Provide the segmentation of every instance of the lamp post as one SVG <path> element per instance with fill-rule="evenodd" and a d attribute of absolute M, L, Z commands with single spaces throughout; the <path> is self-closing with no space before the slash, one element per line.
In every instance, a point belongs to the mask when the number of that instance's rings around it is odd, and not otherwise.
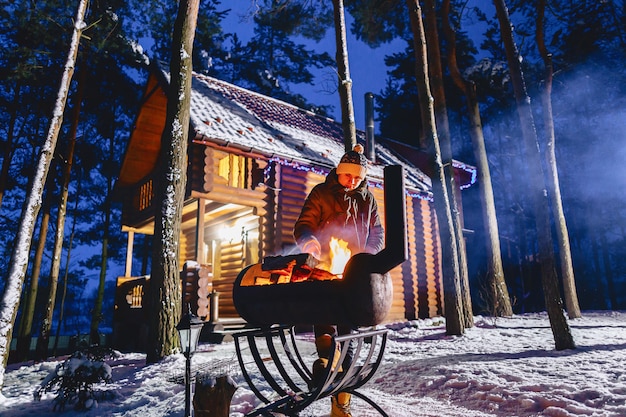
<path fill-rule="evenodd" d="M 185 417 L 191 417 L 191 356 L 196 350 L 199 338 L 204 322 L 196 316 L 190 313 L 185 313 L 176 327 L 178 331 L 181 345 L 182 351 L 186 359 L 185 384 Z"/>

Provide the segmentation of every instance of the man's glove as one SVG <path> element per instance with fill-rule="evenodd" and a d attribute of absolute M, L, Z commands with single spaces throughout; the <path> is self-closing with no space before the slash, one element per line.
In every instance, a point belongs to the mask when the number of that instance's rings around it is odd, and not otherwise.
<path fill-rule="evenodd" d="M 300 245 L 303 252 L 308 253 L 318 259 L 321 259 L 321 246 L 319 242 L 316 238 L 312 236 L 309 239 L 302 243 Z"/>

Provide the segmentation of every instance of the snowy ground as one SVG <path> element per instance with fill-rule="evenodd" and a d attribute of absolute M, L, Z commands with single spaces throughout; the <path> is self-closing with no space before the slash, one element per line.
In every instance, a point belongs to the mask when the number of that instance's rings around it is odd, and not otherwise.
<path fill-rule="evenodd" d="M 447 337 L 443 319 L 422 320 L 388 325 L 390 331 L 383 364 L 375 376 L 361 391 L 374 400 L 392 417 L 418 417 L 549 416 L 553 417 L 592 416 L 614 417 L 626 415 L 626 312 L 584 312 L 584 318 L 569 321 L 578 349 L 556 352 L 546 314 L 531 314 L 497 319 L 476 317 L 474 326 L 461 337 Z M 55 361 L 33 364 L 12 365 L 8 368 L 0 402 L 0 416 L 182 416 L 184 409 L 184 386 L 174 381 L 182 375 L 186 361 L 182 355 L 174 355 L 157 364 L 145 365 L 145 356 L 140 354 L 126 354 L 111 362 L 113 382 L 103 387 L 114 392 L 112 398 L 87 411 L 52 412 L 52 393 L 37 402 L 33 400 L 33 393 L 40 382 L 58 365 Z M 193 357 L 195 368 L 226 370 L 238 386 L 231 404 L 231 417 L 241 417 L 259 404 L 239 372 L 233 342 L 216 345 L 203 345 L 201 353 Z M 310 406 L 300 416 L 329 416 L 329 399 L 323 399 Z M 377 412 L 364 402 L 354 401 L 352 414 L 356 417 L 378 416 Z M 309 335 L 302 335 L 302 344 L 312 346 Z"/>

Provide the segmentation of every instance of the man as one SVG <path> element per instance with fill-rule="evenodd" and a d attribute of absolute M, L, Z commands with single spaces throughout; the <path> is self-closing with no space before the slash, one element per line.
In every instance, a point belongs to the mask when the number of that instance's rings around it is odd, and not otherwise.
<path fill-rule="evenodd" d="M 324 182 L 315 186 L 305 201 L 299 217 L 294 227 L 294 237 L 301 250 L 310 254 L 325 263 L 329 264 L 329 243 L 332 237 L 340 238 L 346 242 L 352 255 L 359 253 L 378 253 L 384 246 L 384 231 L 381 223 L 375 198 L 368 188 L 366 178 L 368 162 L 363 153 L 363 146 L 357 145 L 343 156 L 337 166 L 329 172 Z M 328 364 L 328 354 L 331 349 L 330 343 L 332 334 L 348 334 L 352 329 L 346 326 L 336 326 L 330 325 L 315 326 L 316 347 L 320 357 L 313 365 L 314 384 L 316 378 Z M 340 393 L 332 398 L 331 417 L 350 417 L 350 393 Z M 352 359 L 350 347 L 342 367 L 348 367 Z M 339 364 L 332 363 L 333 368 Z M 338 358 L 338 351 L 334 358 Z"/>
<path fill-rule="evenodd" d="M 312 255 L 321 260 L 327 260 L 329 248 L 328 244 L 331 237 L 338 237 L 347 242 L 352 254 L 364 252 L 375 254 L 383 248 L 384 240 L 384 233 L 378 212 L 377 204 L 365 181 L 368 165 L 368 161 L 362 153 L 362 145 L 356 145 L 354 150 L 347 152 L 341 159 L 337 167 L 329 172 L 324 182 L 315 186 L 307 198 L 294 228 L 294 236 L 298 245 L 303 251 Z"/>

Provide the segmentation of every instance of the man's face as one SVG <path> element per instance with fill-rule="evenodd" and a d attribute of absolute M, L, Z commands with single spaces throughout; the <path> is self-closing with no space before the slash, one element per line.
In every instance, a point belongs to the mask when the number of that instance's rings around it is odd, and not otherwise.
<path fill-rule="evenodd" d="M 364 178 L 347 173 L 338 174 L 338 182 L 345 188 L 350 191 L 354 190 L 360 185 Z"/>

